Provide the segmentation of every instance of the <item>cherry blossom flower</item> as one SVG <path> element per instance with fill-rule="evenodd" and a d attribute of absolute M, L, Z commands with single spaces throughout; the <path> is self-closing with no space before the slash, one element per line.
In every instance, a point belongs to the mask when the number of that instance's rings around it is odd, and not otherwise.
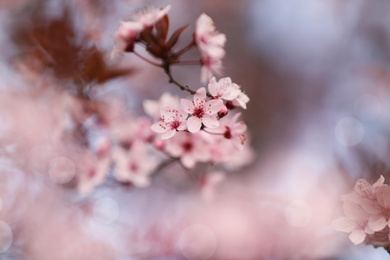
<path fill-rule="evenodd" d="M 206 127 L 206 131 L 211 133 L 218 134 L 222 135 L 225 138 L 231 141 L 234 146 L 239 149 L 242 150 L 246 139 L 245 134 L 247 127 L 243 121 L 241 121 L 237 122 L 238 118 L 240 117 L 241 113 L 237 113 L 232 117 L 230 118 L 226 117 L 222 119 L 219 121 L 220 123 L 219 127 L 211 129 L 207 128 Z"/>
<path fill-rule="evenodd" d="M 78 169 L 77 170 L 77 188 L 79 192 L 83 194 L 90 193 L 94 187 L 104 182 L 107 177 L 111 162 L 110 158 L 107 156 L 96 158 L 92 153 L 86 152 L 79 157 Z"/>
<path fill-rule="evenodd" d="M 111 58 L 126 51 L 133 51 L 134 47 L 134 45 L 138 37 L 138 32 L 142 31 L 143 27 L 141 23 L 131 22 L 122 22 L 121 26 L 119 28 L 115 33 L 113 37 L 114 41 L 115 44 L 111 54 Z"/>
<path fill-rule="evenodd" d="M 194 94 L 194 101 L 192 102 L 186 99 L 181 99 L 181 103 L 183 111 L 192 115 L 193 116 L 188 119 L 187 124 L 188 130 L 193 133 L 195 133 L 199 131 L 203 123 L 207 127 L 211 128 L 215 128 L 219 126 L 219 122 L 217 118 L 217 114 L 223 106 L 223 102 L 219 99 L 207 101 L 206 96 L 206 92 L 205 88 L 201 88 Z"/>
<path fill-rule="evenodd" d="M 237 96 L 232 102 L 233 105 L 235 106 L 239 106 L 245 109 L 247 108 L 246 104 L 248 103 L 250 99 L 249 98 L 245 93 L 241 92 L 241 89 L 240 92 Z M 234 84 L 236 88 L 240 89 L 240 87 L 236 84 Z"/>
<path fill-rule="evenodd" d="M 186 123 L 187 113 L 183 111 L 180 109 L 174 109 L 169 106 L 165 105 L 164 104 L 161 108 L 161 116 L 162 120 L 152 125 L 151 128 L 155 132 L 163 134 L 160 139 L 168 139 L 172 137 L 176 134 L 176 131 L 182 131 L 186 129 L 187 128 Z"/>
<path fill-rule="evenodd" d="M 226 37 L 224 34 L 217 32 L 213 20 L 209 16 L 203 13 L 199 17 L 196 22 L 196 27 L 194 36 L 196 44 L 201 52 L 202 56 L 208 56 L 217 57 L 221 59 L 225 56 L 225 52 L 224 47 L 226 41 Z"/>
<path fill-rule="evenodd" d="M 217 82 L 214 76 L 210 81 L 208 87 L 208 89 L 211 95 L 215 98 L 221 98 L 227 100 L 232 100 L 236 98 L 242 92 L 238 88 L 234 86 L 232 82 L 230 77 L 223 78 L 221 79 Z"/>
<path fill-rule="evenodd" d="M 365 203 L 363 207 L 367 211 L 371 214 L 368 225 L 371 229 L 375 231 L 379 231 L 383 230 L 386 226 L 390 226 L 390 185 L 383 184 L 375 189 L 375 196 L 376 200 L 372 200 Z"/>
<path fill-rule="evenodd" d="M 225 52 L 224 47 L 226 40 L 226 35 L 217 32 L 213 21 L 210 17 L 203 13 L 197 20 L 196 25 L 194 36 L 195 42 L 201 53 L 202 70 L 201 77 L 201 81 L 205 83 L 212 77 L 213 73 L 220 73 L 222 68 L 222 64 L 221 59 L 225 56 Z"/>
<path fill-rule="evenodd" d="M 126 51 L 133 51 L 134 47 L 134 44 L 136 41 L 140 32 L 146 28 L 152 26 L 166 15 L 169 10 L 170 10 L 171 6 L 169 5 L 164 8 L 160 10 L 154 9 L 153 6 L 136 13 L 134 16 L 134 21 L 121 22 L 121 25 L 117 31 L 114 35 L 114 39 L 115 45 L 111 55 L 112 57 L 119 53 Z"/>
<path fill-rule="evenodd" d="M 374 232 L 368 225 L 368 220 L 370 215 L 359 205 L 353 202 L 348 200 L 344 202 L 344 211 L 345 217 L 341 217 L 335 220 L 331 223 L 332 227 L 339 231 L 350 233 L 349 239 L 355 244 L 359 244 L 363 242 L 368 234 L 374 234 Z"/>
<path fill-rule="evenodd" d="M 134 186 L 141 187 L 145 187 L 149 185 L 150 181 L 149 177 L 152 172 L 156 166 L 156 161 L 151 158 L 147 153 L 146 149 L 145 144 L 137 140 L 131 147 L 130 152 L 123 149 L 118 148 L 114 150 L 112 157 L 115 164 L 115 169 L 114 174 L 116 178 L 120 181 L 125 182 L 131 182 Z"/>
<path fill-rule="evenodd" d="M 181 162 L 185 167 L 189 168 L 193 168 L 197 162 L 206 162 L 210 160 L 210 155 L 208 149 L 208 144 L 203 137 L 201 133 L 192 134 L 187 132 L 178 132 L 174 137 L 166 141 L 165 149 L 172 157 L 180 158 Z"/>

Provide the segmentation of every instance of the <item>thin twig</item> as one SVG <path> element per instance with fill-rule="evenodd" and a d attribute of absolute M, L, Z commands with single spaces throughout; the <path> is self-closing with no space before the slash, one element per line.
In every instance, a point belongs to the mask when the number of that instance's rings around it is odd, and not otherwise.
<path fill-rule="evenodd" d="M 143 60 L 151 64 L 152 65 L 159 67 L 163 67 L 163 65 L 152 61 L 144 57 L 135 51 L 133 51 L 134 54 Z"/>
<path fill-rule="evenodd" d="M 186 91 L 193 95 L 197 92 L 191 89 L 187 86 L 184 86 L 182 85 L 174 79 L 170 71 L 170 64 L 164 64 L 163 68 L 164 68 L 165 73 L 168 75 L 169 79 L 169 83 L 172 83 L 179 87 L 181 90 Z"/>
<path fill-rule="evenodd" d="M 195 61 L 178 61 L 170 64 L 173 65 L 183 65 L 190 66 L 199 65 L 202 63 L 199 60 Z"/>
<path fill-rule="evenodd" d="M 172 83 L 179 87 L 181 90 L 186 91 L 193 95 L 197 92 L 193 90 L 186 85 L 185 86 L 176 81 L 173 77 L 170 71 L 170 63 L 166 63 L 163 65 L 164 71 L 168 76 L 169 78 L 169 83 Z M 212 96 L 207 90 L 206 95 L 211 98 Z"/>
<path fill-rule="evenodd" d="M 193 47 L 195 46 L 195 42 L 193 39 L 188 45 L 176 53 L 176 57 L 179 57 L 189 50 Z"/>

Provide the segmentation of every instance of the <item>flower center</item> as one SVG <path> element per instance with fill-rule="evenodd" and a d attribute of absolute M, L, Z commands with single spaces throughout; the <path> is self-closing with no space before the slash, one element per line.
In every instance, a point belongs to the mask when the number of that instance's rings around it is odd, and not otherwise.
<path fill-rule="evenodd" d="M 232 137 L 231 131 L 229 127 L 226 126 L 226 130 L 224 134 L 224 137 L 227 139 L 231 139 Z"/>
<path fill-rule="evenodd" d="M 193 148 L 193 143 L 191 142 L 186 142 L 182 144 L 183 150 L 186 152 L 190 152 Z"/>
<path fill-rule="evenodd" d="M 204 110 L 203 107 L 197 107 L 194 109 L 193 116 L 194 116 L 198 118 L 202 118 L 204 114 Z"/>
<path fill-rule="evenodd" d="M 176 129 L 180 126 L 180 122 L 178 121 L 175 121 L 171 122 L 171 127 L 172 129 Z"/>
<path fill-rule="evenodd" d="M 133 172 L 137 172 L 138 168 L 138 165 L 136 163 L 132 162 L 130 165 L 130 170 Z"/>

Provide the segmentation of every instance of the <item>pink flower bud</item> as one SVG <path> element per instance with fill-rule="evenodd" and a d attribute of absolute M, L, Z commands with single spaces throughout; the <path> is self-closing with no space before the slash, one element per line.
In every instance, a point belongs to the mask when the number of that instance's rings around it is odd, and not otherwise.
<path fill-rule="evenodd" d="M 164 148 L 165 144 L 163 140 L 159 138 L 155 138 L 153 143 L 155 147 L 155 148 L 160 150 Z"/>
<path fill-rule="evenodd" d="M 227 101 L 226 104 L 225 104 L 228 110 L 232 110 L 237 107 L 232 103 L 234 102 L 230 101 Z"/>
<path fill-rule="evenodd" d="M 224 106 L 223 104 L 223 106 L 218 113 L 218 117 L 221 118 L 222 118 L 228 114 L 228 109 L 225 104 Z"/>

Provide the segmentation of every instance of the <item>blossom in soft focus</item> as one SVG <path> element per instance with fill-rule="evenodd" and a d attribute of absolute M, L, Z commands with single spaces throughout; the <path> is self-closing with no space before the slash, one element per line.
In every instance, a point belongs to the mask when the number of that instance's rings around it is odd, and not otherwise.
<path fill-rule="evenodd" d="M 186 132 L 178 132 L 174 137 L 167 140 L 165 146 L 167 153 L 176 158 L 180 158 L 181 163 L 188 168 L 193 168 L 197 162 L 205 162 L 209 161 L 210 157 L 208 150 L 208 145 L 201 133 L 196 133 L 194 134 Z"/>
<path fill-rule="evenodd" d="M 122 182 L 129 182 L 138 187 L 145 187 L 149 185 L 150 181 L 149 177 L 152 172 L 156 166 L 156 162 L 153 158 L 148 155 L 146 147 L 144 143 L 137 141 L 132 144 L 130 151 L 127 151 L 124 149 L 119 148 L 114 150 L 112 157 L 115 164 L 115 169 L 114 174 L 117 179 Z"/>
<path fill-rule="evenodd" d="M 125 51 L 133 51 L 134 45 L 138 37 L 138 34 L 144 29 L 152 26 L 161 19 L 167 14 L 171 7 L 170 4 L 164 8 L 159 10 L 152 7 L 150 7 L 135 14 L 134 17 L 134 21 L 121 22 L 121 25 L 113 37 L 114 37 L 115 46 L 114 47 L 111 55 L 114 56 L 121 53 Z"/>
<path fill-rule="evenodd" d="M 368 227 L 368 221 L 369 215 L 361 206 L 351 201 L 348 200 L 344 202 L 344 211 L 345 217 L 338 218 L 332 222 L 332 227 L 338 230 L 343 232 L 350 233 L 349 239 L 355 244 L 361 244 L 365 239 L 367 234 L 372 234 L 375 232 Z"/>
<path fill-rule="evenodd" d="M 247 108 L 246 104 L 248 103 L 250 99 L 249 98 L 244 92 L 240 92 L 237 96 L 232 102 L 233 105 L 237 107 L 238 106 L 243 107 L 241 108 L 245 109 Z M 234 84 L 236 88 L 240 90 L 240 87 L 236 84 Z"/>
<path fill-rule="evenodd" d="M 211 128 L 215 128 L 219 126 L 219 122 L 217 118 L 217 114 L 223 106 L 223 101 L 218 99 L 207 101 L 206 96 L 206 92 L 205 88 L 199 88 L 194 97 L 194 101 L 192 102 L 186 99 L 181 99 L 181 103 L 183 111 L 187 113 L 193 115 L 188 119 L 187 124 L 188 130 L 192 133 L 198 132 L 203 124 L 207 127 Z"/>
<path fill-rule="evenodd" d="M 211 133 L 218 134 L 231 141 L 235 147 L 241 150 L 242 150 L 246 139 L 245 133 L 247 129 L 247 127 L 243 121 L 241 121 L 237 122 L 238 118 L 240 117 L 241 113 L 236 113 L 234 116 L 230 117 L 225 117 L 219 120 L 220 123 L 219 127 L 215 128 L 206 128 L 206 131 Z"/>
<path fill-rule="evenodd" d="M 221 59 L 225 56 L 225 52 L 224 47 L 226 41 L 226 37 L 224 34 L 217 32 L 213 21 L 210 17 L 203 13 L 197 20 L 196 25 L 194 36 L 196 44 L 199 49 L 201 53 L 202 69 L 201 77 L 201 81 L 204 83 L 211 79 L 212 75 L 215 73 L 219 74 L 222 68 L 222 64 Z"/>
<path fill-rule="evenodd" d="M 120 54 L 126 51 L 133 51 L 135 41 L 137 40 L 138 34 L 143 28 L 142 24 L 133 22 L 122 22 L 121 26 L 119 28 L 113 37 L 114 39 L 115 44 L 111 54 L 111 58 L 118 54 Z"/>
<path fill-rule="evenodd" d="M 241 93 L 240 89 L 237 89 L 233 84 L 230 77 L 223 78 L 221 79 L 217 82 L 214 76 L 210 81 L 208 87 L 208 89 L 211 95 L 215 98 L 221 98 L 227 100 L 232 100 L 236 98 Z"/>
<path fill-rule="evenodd" d="M 84 194 L 89 193 L 93 190 L 93 188 L 101 184 L 106 180 L 109 170 L 111 162 L 110 158 L 106 156 L 101 158 L 97 158 L 96 156 L 89 152 L 85 152 L 80 156 L 77 170 L 77 188 L 79 192 Z"/>
<path fill-rule="evenodd" d="M 390 244 L 390 236 L 388 227 L 390 227 L 390 186 L 384 183 L 384 177 L 382 175 L 373 185 L 363 179 L 357 180 L 353 192 L 342 196 L 344 203 L 344 211 L 345 217 L 338 218 L 332 222 L 332 226 L 337 230 L 350 233 L 350 240 L 355 244 L 359 244 L 365 241 L 376 246 L 384 246 L 384 244 Z"/>
<path fill-rule="evenodd" d="M 156 123 L 151 126 L 151 129 L 157 133 L 158 133 L 162 134 L 161 139 L 167 139 L 172 137 L 175 135 L 176 131 L 182 131 L 186 129 L 187 127 L 186 123 L 187 113 L 183 111 L 179 108 L 180 109 L 174 109 L 167 105 L 163 105 L 161 108 L 161 116 L 162 120 Z"/>

